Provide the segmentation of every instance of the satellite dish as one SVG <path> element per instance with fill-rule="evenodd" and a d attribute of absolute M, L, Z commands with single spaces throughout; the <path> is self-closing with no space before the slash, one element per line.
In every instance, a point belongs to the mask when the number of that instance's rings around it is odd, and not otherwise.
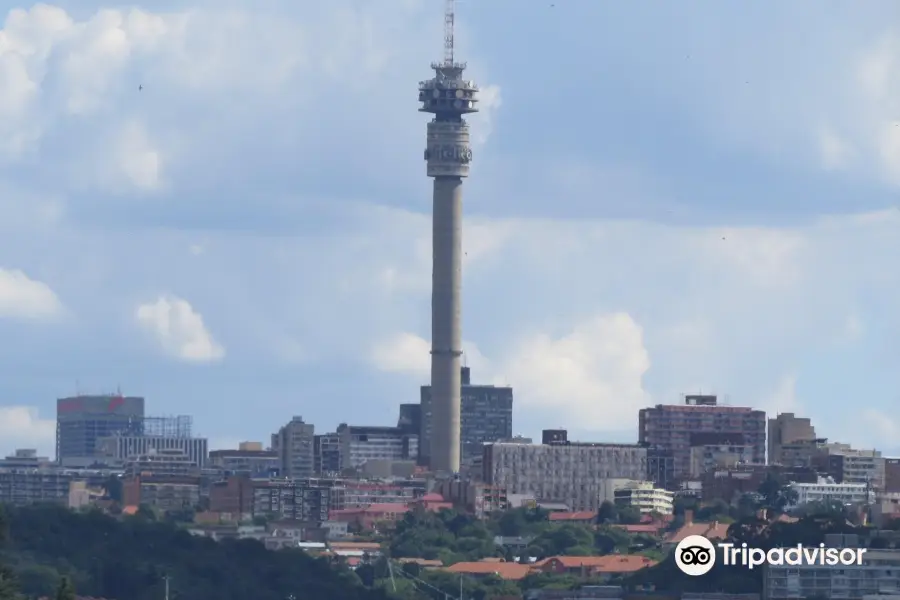
<path fill-rule="evenodd" d="M 456 98 L 461 98 L 465 95 L 464 94 L 463 90 L 459 90 L 459 89 L 455 91 Z"/>
<path fill-rule="evenodd" d="M 460 100 L 455 100 L 454 103 L 454 107 L 457 108 L 462 108 L 462 101 Z"/>
<path fill-rule="evenodd" d="M 436 89 L 434 90 L 433 91 L 433 96 L 434 98 L 438 98 L 440 95 L 440 91 Z"/>

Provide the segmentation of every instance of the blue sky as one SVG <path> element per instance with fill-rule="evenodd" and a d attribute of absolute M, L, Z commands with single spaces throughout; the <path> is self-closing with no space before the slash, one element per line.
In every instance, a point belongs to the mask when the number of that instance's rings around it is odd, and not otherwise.
<path fill-rule="evenodd" d="M 639 408 L 701 390 L 721 393 L 730 403 L 810 415 L 823 437 L 898 451 L 898 398 L 900 255 L 900 47 L 894 2 L 630 2 L 461 0 L 457 52 L 482 87 L 484 111 L 472 121 L 478 142 L 465 196 L 464 338 L 474 380 L 515 386 L 515 432 L 534 436 L 545 426 L 565 426 L 584 439 L 634 440 Z M 0 4 L 7 15 L 0 38 L 0 434 L 3 450 L 32 446 L 52 454 L 54 398 L 79 391 L 143 394 L 154 414 L 193 414 L 196 430 L 220 447 L 242 440 L 263 440 L 293 415 L 302 415 L 324 432 L 341 423 L 392 424 L 400 402 L 414 402 L 428 378 L 430 187 L 422 161 L 426 117 L 416 111 L 417 84 L 441 55 L 441 0 L 349 0 L 249 3 L 168 0 L 135 7 L 74 0 L 54 5 Z"/>

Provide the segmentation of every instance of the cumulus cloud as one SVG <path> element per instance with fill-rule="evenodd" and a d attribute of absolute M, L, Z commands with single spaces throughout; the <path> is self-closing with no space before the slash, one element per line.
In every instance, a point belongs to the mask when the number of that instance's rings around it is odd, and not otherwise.
<path fill-rule="evenodd" d="M 402 332 L 378 341 L 373 347 L 369 358 L 376 368 L 385 372 L 408 373 L 426 381 L 430 373 L 431 364 L 430 353 L 430 342 L 422 337 L 408 332 Z M 477 370 L 488 370 L 489 362 L 474 343 L 463 342 L 463 364 Z"/>
<path fill-rule="evenodd" d="M 172 296 L 161 296 L 154 302 L 138 305 L 135 315 L 140 326 L 153 335 L 164 351 L 176 358 L 191 362 L 212 362 L 220 360 L 225 356 L 225 350 L 213 337 L 207 329 L 202 316 L 185 300 Z"/>
<path fill-rule="evenodd" d="M 51 419 L 42 419 L 36 409 L 24 406 L 6 406 L 0 408 L 0 438 L 3 446 L 0 451 L 11 452 L 16 449 L 37 449 L 43 456 L 52 457 L 55 451 L 56 423 Z"/>
<path fill-rule="evenodd" d="M 0 269 L 0 318 L 41 319 L 58 315 L 62 309 L 62 305 L 54 291 L 45 283 L 31 279 L 22 271 Z"/>

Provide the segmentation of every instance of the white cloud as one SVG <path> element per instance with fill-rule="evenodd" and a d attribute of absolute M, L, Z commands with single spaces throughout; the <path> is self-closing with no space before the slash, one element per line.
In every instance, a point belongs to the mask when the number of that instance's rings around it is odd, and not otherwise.
<path fill-rule="evenodd" d="M 173 296 L 161 296 L 154 302 L 138 305 L 135 316 L 140 326 L 153 335 L 156 340 L 167 353 L 182 360 L 192 362 L 212 362 L 220 360 L 225 356 L 225 350 L 212 336 L 205 326 L 203 318 L 187 301 Z"/>
<path fill-rule="evenodd" d="M 763 397 L 756 407 L 766 412 L 769 417 L 774 417 L 782 413 L 788 413 L 803 414 L 802 408 L 799 403 L 796 390 L 797 378 L 793 375 L 787 375 L 782 377 L 773 391 L 769 394 Z"/>
<path fill-rule="evenodd" d="M 31 279 L 22 271 L 0 269 L 0 318 L 41 319 L 58 315 L 62 310 L 62 305 L 55 293 L 47 284 Z"/>
<path fill-rule="evenodd" d="M 492 361 L 484 357 L 474 344 L 467 344 L 467 361 L 480 378 L 486 378 L 501 386 L 514 382 L 517 392 L 517 407 L 532 414 L 536 420 L 543 416 L 565 417 L 580 429 L 603 431 L 627 429 L 633 427 L 636 411 L 648 404 L 649 396 L 642 387 L 642 378 L 650 366 L 648 354 L 643 345 L 641 328 L 628 314 L 599 315 L 575 326 L 573 330 L 558 337 L 542 333 L 533 333 L 512 341 L 506 354 Z M 371 357 L 376 368 L 391 372 L 409 372 L 420 378 L 428 373 L 430 367 L 429 342 L 411 333 L 401 333 L 376 346 Z"/>
<path fill-rule="evenodd" d="M 36 449 L 44 456 L 52 458 L 55 451 L 56 424 L 54 420 L 40 418 L 37 410 L 33 408 L 24 406 L 6 406 L 0 408 L 0 438 L 3 446 L 0 450 L 10 454 L 16 449 Z"/>
<path fill-rule="evenodd" d="M 380 370 L 387 372 L 408 373 L 426 381 L 430 373 L 431 364 L 430 355 L 430 342 L 422 337 L 411 333 L 402 332 L 388 337 L 380 341 L 373 346 L 369 357 L 373 365 Z M 489 369 L 489 362 L 474 343 L 464 341 L 463 346 L 464 351 L 463 364 L 477 370 L 484 371 Z"/>

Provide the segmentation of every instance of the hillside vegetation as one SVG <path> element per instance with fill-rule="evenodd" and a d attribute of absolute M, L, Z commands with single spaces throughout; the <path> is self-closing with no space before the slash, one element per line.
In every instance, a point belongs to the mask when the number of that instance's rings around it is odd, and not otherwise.
<path fill-rule="evenodd" d="M 12 600 L 17 592 L 29 597 L 57 597 L 61 581 L 68 578 L 78 595 L 124 600 L 161 600 L 164 596 L 165 577 L 169 577 L 171 600 L 285 600 L 291 598 L 307 600 L 384 600 L 383 591 L 367 589 L 353 572 L 331 564 L 327 559 L 315 559 L 298 549 L 271 551 L 255 540 L 215 541 L 194 536 L 170 523 L 160 523 L 144 516 L 129 517 L 119 520 L 96 511 L 79 513 L 55 506 L 32 506 L 19 508 L 5 507 L 0 517 L 0 600 Z"/>

